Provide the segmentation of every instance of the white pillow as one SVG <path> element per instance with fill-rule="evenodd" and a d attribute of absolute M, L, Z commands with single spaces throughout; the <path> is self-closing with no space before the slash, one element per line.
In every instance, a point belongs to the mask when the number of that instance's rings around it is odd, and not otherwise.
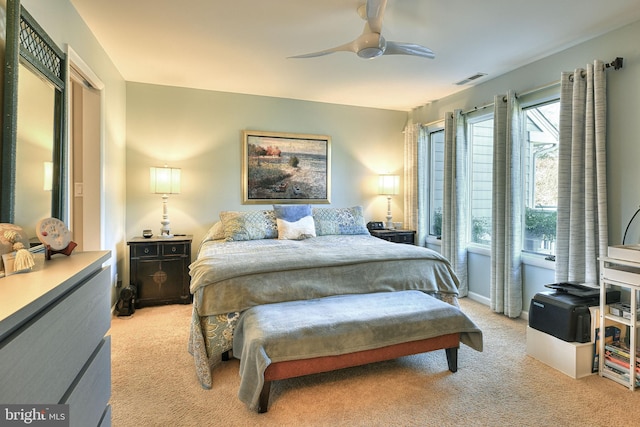
<path fill-rule="evenodd" d="M 283 240 L 299 240 L 316 236 L 315 223 L 313 219 L 311 205 L 274 205 L 274 210 L 278 232 L 278 239 Z"/>
<path fill-rule="evenodd" d="M 278 239 L 283 240 L 299 240 L 316 236 L 315 227 L 315 223 L 312 216 L 306 216 L 295 222 L 290 222 L 283 219 L 276 219 L 278 230 Z"/>

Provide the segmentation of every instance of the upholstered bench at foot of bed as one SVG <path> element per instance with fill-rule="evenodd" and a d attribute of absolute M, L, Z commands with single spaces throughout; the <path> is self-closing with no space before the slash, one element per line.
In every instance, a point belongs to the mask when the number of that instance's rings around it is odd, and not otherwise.
<path fill-rule="evenodd" d="M 274 363 L 268 366 L 264 374 L 264 384 L 260 396 L 258 412 L 262 413 L 267 412 L 271 385 L 271 381 L 280 380 L 330 371 L 393 359 L 405 356 L 427 352 L 445 348 L 449 371 L 457 372 L 457 355 L 459 344 L 459 334 L 455 333 L 429 339 L 415 341 L 374 349 L 339 355 L 279 362 Z"/>
<path fill-rule="evenodd" d="M 241 382 L 238 397 L 253 409 L 263 412 L 267 412 L 271 381 L 346 368 L 445 348 L 449 370 L 457 372 L 457 353 L 460 341 L 478 350 L 482 351 L 482 335 L 476 325 L 457 308 L 418 291 L 403 291 L 356 295 L 344 295 L 311 300 L 263 305 L 248 310 L 241 316 L 234 337 L 234 356 L 241 359 L 240 368 Z"/>

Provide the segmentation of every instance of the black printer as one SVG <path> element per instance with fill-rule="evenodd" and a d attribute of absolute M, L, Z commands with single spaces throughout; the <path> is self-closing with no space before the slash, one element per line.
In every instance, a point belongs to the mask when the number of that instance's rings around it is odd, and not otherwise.
<path fill-rule="evenodd" d="M 533 328 L 549 334 L 564 341 L 585 343 L 591 341 L 591 316 L 589 307 L 599 305 L 600 293 L 599 288 L 589 286 L 573 282 L 545 285 L 554 290 L 537 293 L 531 301 L 529 312 L 529 326 Z M 620 301 L 620 291 L 607 290 L 606 294 L 607 304 Z"/>

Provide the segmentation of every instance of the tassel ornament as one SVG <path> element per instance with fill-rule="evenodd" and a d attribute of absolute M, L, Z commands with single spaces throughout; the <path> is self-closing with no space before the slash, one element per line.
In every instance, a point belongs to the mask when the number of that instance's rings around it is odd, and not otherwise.
<path fill-rule="evenodd" d="M 14 271 L 19 272 L 31 269 L 35 264 L 34 258 L 32 253 L 25 249 L 23 244 L 20 242 L 18 242 L 13 245 L 13 248 L 16 252 L 14 263 Z"/>
<path fill-rule="evenodd" d="M 14 261 L 14 272 L 20 272 L 24 271 L 29 270 L 35 265 L 33 254 L 26 249 L 23 243 L 19 241 L 21 238 L 20 234 L 13 230 L 5 231 L 4 236 L 7 240 L 13 243 L 12 248 L 16 253 Z"/>

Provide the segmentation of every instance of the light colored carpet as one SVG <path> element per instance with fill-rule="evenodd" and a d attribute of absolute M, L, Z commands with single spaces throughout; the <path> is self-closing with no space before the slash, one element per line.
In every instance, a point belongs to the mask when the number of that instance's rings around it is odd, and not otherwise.
<path fill-rule="evenodd" d="M 269 411 L 263 415 L 251 411 L 237 399 L 239 361 L 234 359 L 215 369 L 213 390 L 204 390 L 197 381 L 193 361 L 187 350 L 187 345 L 191 306 L 175 305 L 140 309 L 131 317 L 114 317 L 112 321 L 112 423 L 114 427 L 143 426 L 493 426 L 631 426 L 640 424 L 640 391 L 633 392 L 609 380 L 594 375 L 578 380 L 574 380 L 526 355 L 525 348 L 526 321 L 509 319 L 465 297 L 460 305 L 484 332 L 484 351 L 480 353 L 462 345 L 459 354 L 459 370 L 456 374 L 448 372 L 444 350 L 371 365 L 277 382 L 272 385 Z"/>

